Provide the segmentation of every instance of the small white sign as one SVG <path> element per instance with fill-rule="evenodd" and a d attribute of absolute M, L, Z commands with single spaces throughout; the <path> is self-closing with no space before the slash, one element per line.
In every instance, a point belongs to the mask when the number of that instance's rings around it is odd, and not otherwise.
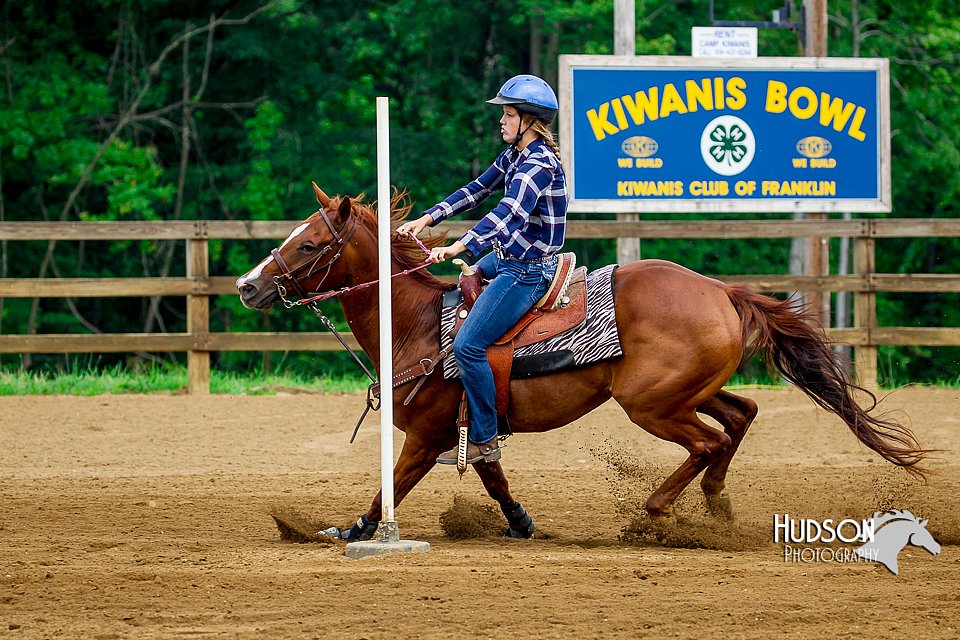
<path fill-rule="evenodd" d="M 692 57 L 758 58 L 758 29 L 754 27 L 692 27 Z"/>

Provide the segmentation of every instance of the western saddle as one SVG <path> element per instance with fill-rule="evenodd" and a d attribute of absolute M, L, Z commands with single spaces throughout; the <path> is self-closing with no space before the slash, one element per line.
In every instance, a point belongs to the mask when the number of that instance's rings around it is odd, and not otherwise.
<path fill-rule="evenodd" d="M 554 279 L 545 295 L 512 327 L 496 342 L 487 349 L 487 357 L 492 369 L 496 388 L 496 409 L 499 416 L 506 415 L 509 404 L 509 382 L 515 351 L 520 348 L 546 340 L 582 324 L 586 317 L 586 267 L 576 268 L 576 258 L 574 253 L 560 253 L 558 257 L 558 265 Z M 456 308 L 456 320 L 450 336 L 455 336 L 481 291 L 483 275 L 459 259 L 454 261 L 461 269 L 459 284 L 464 301 Z"/>

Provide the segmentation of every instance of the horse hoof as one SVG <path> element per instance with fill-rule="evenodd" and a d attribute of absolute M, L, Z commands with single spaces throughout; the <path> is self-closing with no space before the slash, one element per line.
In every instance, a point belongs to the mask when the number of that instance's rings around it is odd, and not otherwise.
<path fill-rule="evenodd" d="M 726 492 L 721 492 L 717 494 L 705 494 L 706 504 L 708 512 L 712 517 L 722 520 L 730 522 L 734 521 L 734 513 L 731 500 Z"/>
<path fill-rule="evenodd" d="M 357 521 L 352 527 L 340 530 L 339 534 L 341 539 L 349 542 L 358 541 L 367 541 L 372 539 L 376 533 L 379 525 L 379 521 L 370 521 L 364 514 L 359 517 Z M 330 529 L 337 529 L 333 527 Z"/>
<path fill-rule="evenodd" d="M 508 522 L 508 526 L 504 532 L 504 536 L 510 538 L 520 538 L 529 539 L 533 537 L 536 527 L 532 519 L 519 502 L 516 502 L 511 505 L 500 504 L 501 510 Z"/>
<path fill-rule="evenodd" d="M 345 531 L 341 531 L 338 527 L 332 526 L 328 528 L 320 531 L 316 535 L 320 536 L 324 536 L 334 540 L 339 540 L 344 539 L 343 536 L 349 532 Z"/>
<path fill-rule="evenodd" d="M 675 527 L 678 522 L 676 515 L 672 511 L 668 513 L 648 513 L 648 515 L 650 522 L 654 527 L 666 529 Z"/>
<path fill-rule="evenodd" d="M 532 539 L 534 536 L 534 532 L 533 527 L 521 531 L 521 530 L 514 529 L 508 526 L 503 533 L 503 537 L 515 539 Z"/>

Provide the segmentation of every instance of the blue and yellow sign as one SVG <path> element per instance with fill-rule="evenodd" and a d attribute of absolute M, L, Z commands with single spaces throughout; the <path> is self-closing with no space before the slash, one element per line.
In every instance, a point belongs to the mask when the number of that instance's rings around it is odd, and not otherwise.
<path fill-rule="evenodd" d="M 889 163 L 888 62 L 880 59 L 839 59 L 771 58 L 723 63 L 699 58 L 655 57 L 561 56 L 561 147 L 573 195 L 570 211 L 890 211 Z"/>

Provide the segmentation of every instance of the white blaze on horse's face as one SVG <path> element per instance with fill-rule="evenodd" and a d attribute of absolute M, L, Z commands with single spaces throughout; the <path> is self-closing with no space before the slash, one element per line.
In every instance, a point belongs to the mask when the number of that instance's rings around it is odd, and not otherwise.
<path fill-rule="evenodd" d="M 260 277 L 264 268 L 269 264 L 274 261 L 272 255 L 268 255 L 252 270 L 238 278 L 235 284 L 238 290 L 242 290 L 243 286 L 255 281 Z M 281 250 L 295 238 L 301 234 L 309 227 L 309 223 L 304 222 L 293 230 L 287 238 L 281 244 L 279 248 Z M 241 297 L 245 307 L 248 302 Z"/>
<path fill-rule="evenodd" d="M 290 235 L 283 241 L 279 248 L 281 250 L 290 242 L 308 228 L 310 223 L 308 222 L 304 222 L 292 231 Z"/>
<path fill-rule="evenodd" d="M 236 283 L 238 288 L 247 283 L 260 277 L 263 270 L 273 259 L 272 255 L 269 255 L 253 269 L 239 278 Z M 293 230 L 289 236 L 282 243 L 279 248 L 281 250 L 291 241 L 307 229 L 310 223 L 303 223 Z"/>

